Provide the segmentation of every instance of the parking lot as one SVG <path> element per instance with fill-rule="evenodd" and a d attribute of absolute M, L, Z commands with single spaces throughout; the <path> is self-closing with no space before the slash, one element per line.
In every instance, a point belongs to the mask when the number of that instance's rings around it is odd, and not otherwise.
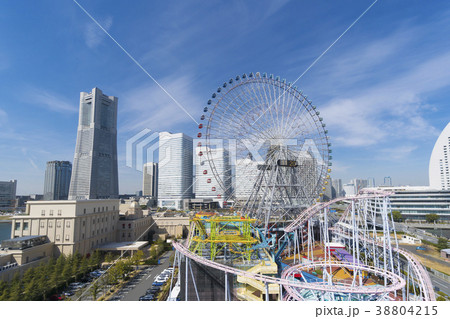
<path fill-rule="evenodd" d="M 172 253 L 171 251 L 163 254 L 160 259 L 160 264 L 155 266 L 151 266 L 143 271 L 138 275 L 131 280 L 110 299 L 110 301 L 139 301 L 139 297 L 146 295 L 146 291 L 151 288 L 154 281 L 165 269 L 169 268 L 169 258 Z M 167 279 L 170 280 L 170 277 Z"/>

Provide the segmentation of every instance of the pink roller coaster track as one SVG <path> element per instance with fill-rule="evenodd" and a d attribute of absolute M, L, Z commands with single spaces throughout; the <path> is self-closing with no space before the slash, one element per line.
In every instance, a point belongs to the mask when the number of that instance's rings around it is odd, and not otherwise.
<path fill-rule="evenodd" d="M 343 263 L 324 263 L 318 262 L 293 266 L 285 269 L 282 274 L 282 278 L 277 278 L 245 271 L 212 261 L 199 256 L 193 253 L 186 247 L 178 242 L 174 242 L 173 247 L 180 253 L 186 257 L 206 266 L 228 273 L 253 279 L 268 283 L 283 285 L 289 296 L 297 300 L 303 300 L 293 288 L 297 288 L 325 292 L 361 294 L 384 294 L 396 291 L 405 287 L 405 280 L 396 274 L 373 267 L 368 266 Z M 287 279 L 294 271 L 298 271 L 304 268 L 319 266 L 331 266 L 347 267 L 357 270 L 367 271 L 383 276 L 390 280 L 391 284 L 387 286 L 352 286 L 330 285 L 323 283 L 311 283 L 295 281 Z M 285 228 L 285 232 L 291 232 L 297 229 L 310 219 L 335 202 L 346 200 L 351 200 L 370 199 L 380 197 L 386 197 L 392 194 L 391 192 L 367 191 L 355 196 L 335 199 L 326 203 L 319 203 L 303 211 L 301 215 L 288 226 Z M 432 284 L 427 272 L 416 258 L 407 252 L 401 249 L 393 248 L 405 257 L 417 275 L 423 290 L 424 300 L 435 300 L 435 297 Z"/>

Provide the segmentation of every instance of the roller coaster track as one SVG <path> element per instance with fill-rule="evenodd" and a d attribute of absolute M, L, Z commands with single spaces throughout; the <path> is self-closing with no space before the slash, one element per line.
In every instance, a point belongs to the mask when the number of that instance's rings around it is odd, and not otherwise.
<path fill-rule="evenodd" d="M 342 198 L 337 198 L 331 201 L 324 203 L 319 203 L 305 210 L 289 225 L 285 228 L 285 232 L 291 232 L 297 229 L 301 226 L 308 220 L 321 212 L 321 210 L 328 207 L 332 204 L 340 201 L 347 200 L 372 199 L 378 197 L 386 197 L 392 194 L 391 192 L 374 191 L 376 192 L 366 192 L 354 196 Z M 435 300 L 435 296 L 431 280 L 426 270 L 415 256 L 402 249 L 393 247 L 393 250 L 404 256 L 416 274 L 423 290 L 424 300 L 431 301 Z M 363 240 L 373 243 L 374 241 L 361 236 Z M 383 245 L 375 241 L 376 245 L 383 247 Z M 330 228 L 333 232 L 337 229 Z"/>
<path fill-rule="evenodd" d="M 363 294 L 368 294 L 375 295 L 389 293 L 401 289 L 405 286 L 405 281 L 400 277 L 392 273 L 387 274 L 383 272 L 383 276 L 387 276 L 390 281 L 391 279 L 392 284 L 388 286 L 368 286 L 364 287 L 350 286 L 340 286 L 324 284 L 320 285 L 312 283 L 302 282 L 297 282 L 283 278 L 278 278 L 250 272 L 239 269 L 215 262 L 199 256 L 193 253 L 179 242 L 173 242 L 173 247 L 180 253 L 186 257 L 196 262 L 204 265 L 224 272 L 257 280 L 268 283 L 283 285 L 287 291 L 292 291 L 292 288 L 297 288 L 316 291 L 342 293 Z M 365 270 L 377 273 L 381 273 L 382 270 L 367 266 L 359 266 L 361 270 Z M 342 263 L 336 263 L 336 265 L 340 265 L 344 267 L 355 267 L 355 265 Z M 316 265 L 313 263 L 306 265 L 301 265 L 301 267 L 314 266 Z"/>

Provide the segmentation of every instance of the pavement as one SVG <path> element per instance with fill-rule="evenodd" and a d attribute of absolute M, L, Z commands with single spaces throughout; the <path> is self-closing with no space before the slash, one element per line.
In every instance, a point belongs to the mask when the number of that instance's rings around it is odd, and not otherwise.
<path fill-rule="evenodd" d="M 138 301 L 140 296 L 145 295 L 146 290 L 150 288 L 153 282 L 158 275 L 164 270 L 169 267 L 169 258 L 173 252 L 169 251 L 164 253 L 160 258 L 161 264 L 155 266 L 151 266 L 142 271 L 139 275 L 134 278 L 115 294 L 109 301 Z"/>
<path fill-rule="evenodd" d="M 429 275 L 435 290 L 436 292 L 436 287 L 441 291 L 445 293 L 450 296 L 450 283 L 443 279 L 436 276 L 432 273 L 428 272 Z"/>
<path fill-rule="evenodd" d="M 416 255 L 434 262 L 438 263 L 442 266 L 444 267 L 448 267 L 450 273 L 450 263 L 449 263 L 444 260 L 425 254 L 420 250 L 416 250 L 416 246 L 418 245 L 411 245 L 399 244 L 399 247 L 408 251 Z"/>

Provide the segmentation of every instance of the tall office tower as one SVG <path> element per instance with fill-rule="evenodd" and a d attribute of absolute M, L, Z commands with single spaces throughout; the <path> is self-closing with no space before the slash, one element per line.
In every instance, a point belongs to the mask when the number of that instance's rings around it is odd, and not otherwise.
<path fill-rule="evenodd" d="M 220 203 L 220 206 L 223 207 L 223 202 L 231 193 L 231 167 L 230 163 L 229 152 L 223 148 L 213 149 L 203 146 L 196 148 L 195 155 L 195 164 L 196 168 L 195 179 L 195 198 L 211 198 Z M 215 170 L 221 181 L 221 185 L 215 178 L 209 163 L 209 158 L 213 159 Z M 207 151 L 211 155 L 208 157 Z"/>
<path fill-rule="evenodd" d="M 368 187 L 372 187 L 370 188 L 376 187 L 375 180 L 375 178 L 371 177 L 370 177 L 367 179 L 368 183 Z"/>
<path fill-rule="evenodd" d="M 8 181 L 0 181 L 0 208 L 4 209 L 8 209 L 10 210 L 14 209 L 16 200 L 16 196 L 17 180 L 12 180 Z"/>
<path fill-rule="evenodd" d="M 355 189 L 355 192 L 356 194 L 361 190 L 364 188 L 368 187 L 368 180 L 362 179 L 354 179 L 350 182 L 354 185 Z"/>
<path fill-rule="evenodd" d="M 335 197 L 340 197 L 344 196 L 342 180 L 340 179 L 333 179 L 332 182 L 332 186 L 335 190 Z"/>
<path fill-rule="evenodd" d="M 250 196 L 252 192 L 258 176 L 259 171 L 257 166 L 265 163 L 255 161 L 250 157 L 242 159 L 238 159 L 236 162 L 235 171 L 235 183 L 234 187 L 236 200 L 238 201 L 245 202 Z"/>
<path fill-rule="evenodd" d="M 156 199 L 158 196 L 158 163 L 148 162 L 150 163 L 145 163 L 143 167 L 143 196 L 147 196 Z"/>
<path fill-rule="evenodd" d="M 383 186 L 392 186 L 392 180 L 390 176 L 386 177 L 384 177 L 384 181 Z"/>
<path fill-rule="evenodd" d="M 183 200 L 192 198 L 193 194 L 193 142 L 192 138 L 182 133 L 172 134 L 168 132 L 160 132 L 159 137 L 158 189 L 158 206 L 177 209 L 181 209 L 183 204 Z"/>
<path fill-rule="evenodd" d="M 81 92 L 80 97 L 80 103 L 79 122 L 72 174 L 69 193 L 69 199 L 73 200 L 78 199 L 97 199 L 118 198 L 118 192 L 117 140 L 117 113 L 118 97 L 104 95 L 100 89 L 94 88 L 91 93 Z"/>
<path fill-rule="evenodd" d="M 450 174 L 449 170 L 450 144 L 450 122 L 444 129 L 438 138 L 435 144 L 430 158 L 429 167 L 429 183 L 431 188 L 439 190 L 450 190 Z"/>
<path fill-rule="evenodd" d="M 354 184 L 350 183 L 343 185 L 343 189 L 346 197 L 353 196 L 356 194 L 355 190 L 356 188 Z"/>
<path fill-rule="evenodd" d="M 72 168 L 72 164 L 68 161 L 48 161 L 47 164 L 45 175 L 44 191 L 43 195 L 45 200 L 67 200 L 68 198 L 71 175 Z"/>

